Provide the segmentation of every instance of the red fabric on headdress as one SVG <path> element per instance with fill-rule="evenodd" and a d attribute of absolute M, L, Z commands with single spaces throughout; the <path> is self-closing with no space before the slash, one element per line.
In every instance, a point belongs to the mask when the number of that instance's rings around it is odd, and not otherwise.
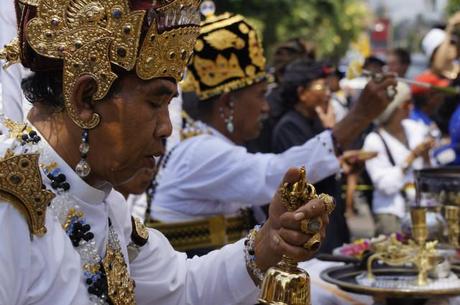
<path fill-rule="evenodd" d="M 20 4 L 18 0 L 15 0 L 16 10 L 17 8 L 18 24 L 18 35 L 19 41 L 21 48 L 21 62 L 24 67 L 28 68 L 32 71 L 55 71 L 62 70 L 63 62 L 60 60 L 52 59 L 44 57 L 38 54 L 32 49 L 28 43 L 25 35 L 25 31 L 27 23 L 36 16 L 36 8 L 32 6 Z"/>
<path fill-rule="evenodd" d="M 438 76 L 437 75 L 430 71 L 426 71 L 416 77 L 415 80 L 421 82 L 429 84 L 440 87 L 445 87 L 449 86 L 449 81 Z M 430 91 L 430 89 L 428 88 L 415 85 L 413 85 L 411 89 L 413 95 L 418 95 L 423 94 Z"/>
<path fill-rule="evenodd" d="M 134 10 L 148 10 L 152 8 L 156 8 L 160 6 L 161 5 L 157 4 L 153 5 L 152 0 L 132 0 L 131 3 L 131 8 Z M 159 4 L 159 1 L 158 2 Z"/>

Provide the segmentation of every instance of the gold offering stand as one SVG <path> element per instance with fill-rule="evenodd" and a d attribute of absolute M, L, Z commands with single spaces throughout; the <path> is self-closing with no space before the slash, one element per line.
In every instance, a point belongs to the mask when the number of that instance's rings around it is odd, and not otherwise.
<path fill-rule="evenodd" d="M 397 240 L 395 233 L 388 239 L 379 243 L 374 244 L 375 253 L 368 258 L 367 265 L 367 278 L 374 281 L 375 277 L 372 271 L 373 261 L 379 260 L 388 265 L 393 266 L 402 266 L 411 264 L 416 266 L 417 276 L 416 285 L 421 286 L 427 285 L 428 281 L 428 272 L 432 270 L 438 263 L 439 259 L 436 248 L 438 241 L 426 242 L 428 235 L 428 229 L 426 223 L 426 208 L 415 207 L 411 209 L 412 229 L 412 234 L 415 241 L 409 240 L 408 244 L 404 244 Z"/>
<path fill-rule="evenodd" d="M 412 231 L 413 239 L 405 243 L 398 241 L 395 235 L 385 240 L 373 244 L 374 254 L 368 257 L 366 272 L 354 266 L 337 267 L 326 269 L 321 275 L 322 279 L 336 285 L 345 290 L 357 293 L 373 295 L 377 304 L 424 304 L 428 298 L 452 296 L 460 294 L 460 268 L 451 266 L 440 254 L 437 249 L 438 241 L 427 241 L 428 233 L 426 218 L 426 207 L 415 207 L 411 209 Z M 446 208 L 446 219 L 450 224 L 449 233 L 450 239 L 458 241 L 458 219 L 459 212 L 458 208 Z M 374 261 L 383 263 L 376 267 Z M 430 273 L 434 278 L 429 278 Z"/>

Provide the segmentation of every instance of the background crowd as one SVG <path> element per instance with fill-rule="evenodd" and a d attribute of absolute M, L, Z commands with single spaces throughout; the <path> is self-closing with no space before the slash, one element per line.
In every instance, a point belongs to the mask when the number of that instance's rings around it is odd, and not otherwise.
<path fill-rule="evenodd" d="M 219 3 L 218 9 L 245 13 L 261 32 L 269 54 L 268 68 L 273 79 L 265 93 L 267 104 L 260 109 L 263 127 L 256 138 L 250 137 L 241 143 L 251 153 L 281 154 L 290 148 L 301 145 L 342 120 L 358 99 L 369 77 L 360 74 L 347 77 L 352 66 L 358 61 L 365 71 L 375 74 L 389 72 L 437 87 L 435 89 L 398 82 L 396 98 L 384 113 L 368 127 L 352 147 L 377 156 L 357 165 L 349 166 L 348 162 L 343 162 L 341 173 L 327 177 L 314 184 L 319 191 L 334 195 L 338 204 L 328 230 L 331 242 L 323 245 L 323 251 L 330 252 L 336 247 L 357 237 L 387 234 L 400 230 L 409 206 L 414 203 L 415 190 L 413 180 L 413 170 L 434 166 L 460 166 L 460 107 L 458 103 L 460 32 L 460 13 L 456 13 L 454 0 L 448 3 L 446 17 L 420 37 L 418 44 L 427 62 L 412 64 L 413 49 L 397 47 L 374 48 L 362 38 L 363 30 L 371 24 L 370 17 L 364 18 L 367 12 L 365 2 L 348 0 L 338 4 L 333 1 L 310 2 L 311 16 L 297 16 L 306 8 L 294 1 L 282 8 L 296 13 L 288 20 L 284 17 L 268 22 L 273 16 L 270 1 L 264 3 L 263 13 L 257 0 L 243 6 L 239 1 Z M 18 80 L 28 74 L 18 66 L 0 74 L 3 86 L 3 100 L 16 101 L 3 106 L 4 113 L 21 122 L 28 108 L 23 96 L 12 92 L 20 92 Z M 182 108 L 194 119 L 203 121 L 202 108 L 194 95 L 187 93 L 172 102 L 171 111 L 174 125 L 173 136 L 167 143 L 169 152 L 179 140 L 181 124 L 180 112 Z M 129 197 L 139 215 L 145 217 L 145 205 L 155 172 L 147 171 L 119 190 L 125 194 L 142 194 Z M 4 25 L 15 24 L 6 6 L 0 16 Z M 7 31 L 2 31 L 1 44 L 8 41 L 14 36 L 14 27 Z M 256 222 L 264 221 L 263 211 L 255 211 Z M 353 155 L 353 161 L 364 161 L 360 159 L 361 155 Z M 295 35 L 299 35 L 286 41 L 282 38 Z M 347 223 L 352 227 L 351 235 Z M 328 14 L 320 15 L 327 10 Z"/>

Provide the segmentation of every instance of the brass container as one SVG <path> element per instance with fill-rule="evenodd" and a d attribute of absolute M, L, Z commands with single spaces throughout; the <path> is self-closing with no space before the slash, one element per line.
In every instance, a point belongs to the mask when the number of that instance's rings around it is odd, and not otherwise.
<path fill-rule="evenodd" d="M 297 267 L 297 263 L 287 257 L 283 257 L 283 260 L 275 267 L 270 268 L 267 272 L 261 287 L 262 293 L 259 300 L 260 303 L 270 305 L 311 305 L 310 296 L 310 277 L 306 271 Z"/>
<path fill-rule="evenodd" d="M 426 219 L 426 208 L 422 207 L 412 207 L 410 211 L 412 224 L 412 235 L 413 239 L 417 242 L 418 245 L 423 245 L 426 241 L 428 237 L 428 229 Z"/>
<path fill-rule="evenodd" d="M 449 243 L 452 247 L 457 248 L 459 248 L 460 226 L 460 221 L 459 217 L 460 213 L 460 207 L 448 205 L 444 207 L 445 216 L 446 222 L 447 220 L 448 235 Z"/>

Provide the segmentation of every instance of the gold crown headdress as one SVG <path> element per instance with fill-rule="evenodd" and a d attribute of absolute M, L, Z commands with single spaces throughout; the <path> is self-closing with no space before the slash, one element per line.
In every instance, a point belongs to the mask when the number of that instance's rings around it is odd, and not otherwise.
<path fill-rule="evenodd" d="M 98 86 L 94 99 L 99 100 L 105 97 L 117 76 L 112 69 L 112 64 L 120 67 L 127 71 L 135 69 L 138 77 L 144 80 L 162 77 L 172 78 L 179 81 L 191 55 L 199 29 L 200 17 L 198 11 L 199 0 L 46 0 L 20 0 L 24 7 L 22 21 L 30 14 L 35 15 L 20 28 L 24 41 L 17 40 L 7 47 L 0 56 L 11 62 L 17 62 L 22 51 L 29 46 L 39 55 L 49 60 L 63 60 L 63 91 L 66 110 L 74 122 L 82 128 L 93 128 L 98 125 L 100 118 L 96 113 L 89 121 L 82 122 L 78 117 L 70 101 L 71 92 L 76 81 L 81 75 L 89 75 L 94 78 Z M 136 1 L 138 8 L 131 9 Z"/>
<path fill-rule="evenodd" d="M 251 26 L 243 16 L 226 13 L 219 15 L 214 15 L 215 5 L 210 1 L 203 1 L 201 9 L 206 18 L 201 25 L 201 30 L 194 47 L 194 52 L 187 70 L 185 79 L 181 85 L 184 92 L 194 91 L 201 100 L 207 100 L 212 97 L 228 92 L 240 89 L 253 84 L 268 79 L 265 67 L 266 62 L 262 45 L 255 28 Z"/>

